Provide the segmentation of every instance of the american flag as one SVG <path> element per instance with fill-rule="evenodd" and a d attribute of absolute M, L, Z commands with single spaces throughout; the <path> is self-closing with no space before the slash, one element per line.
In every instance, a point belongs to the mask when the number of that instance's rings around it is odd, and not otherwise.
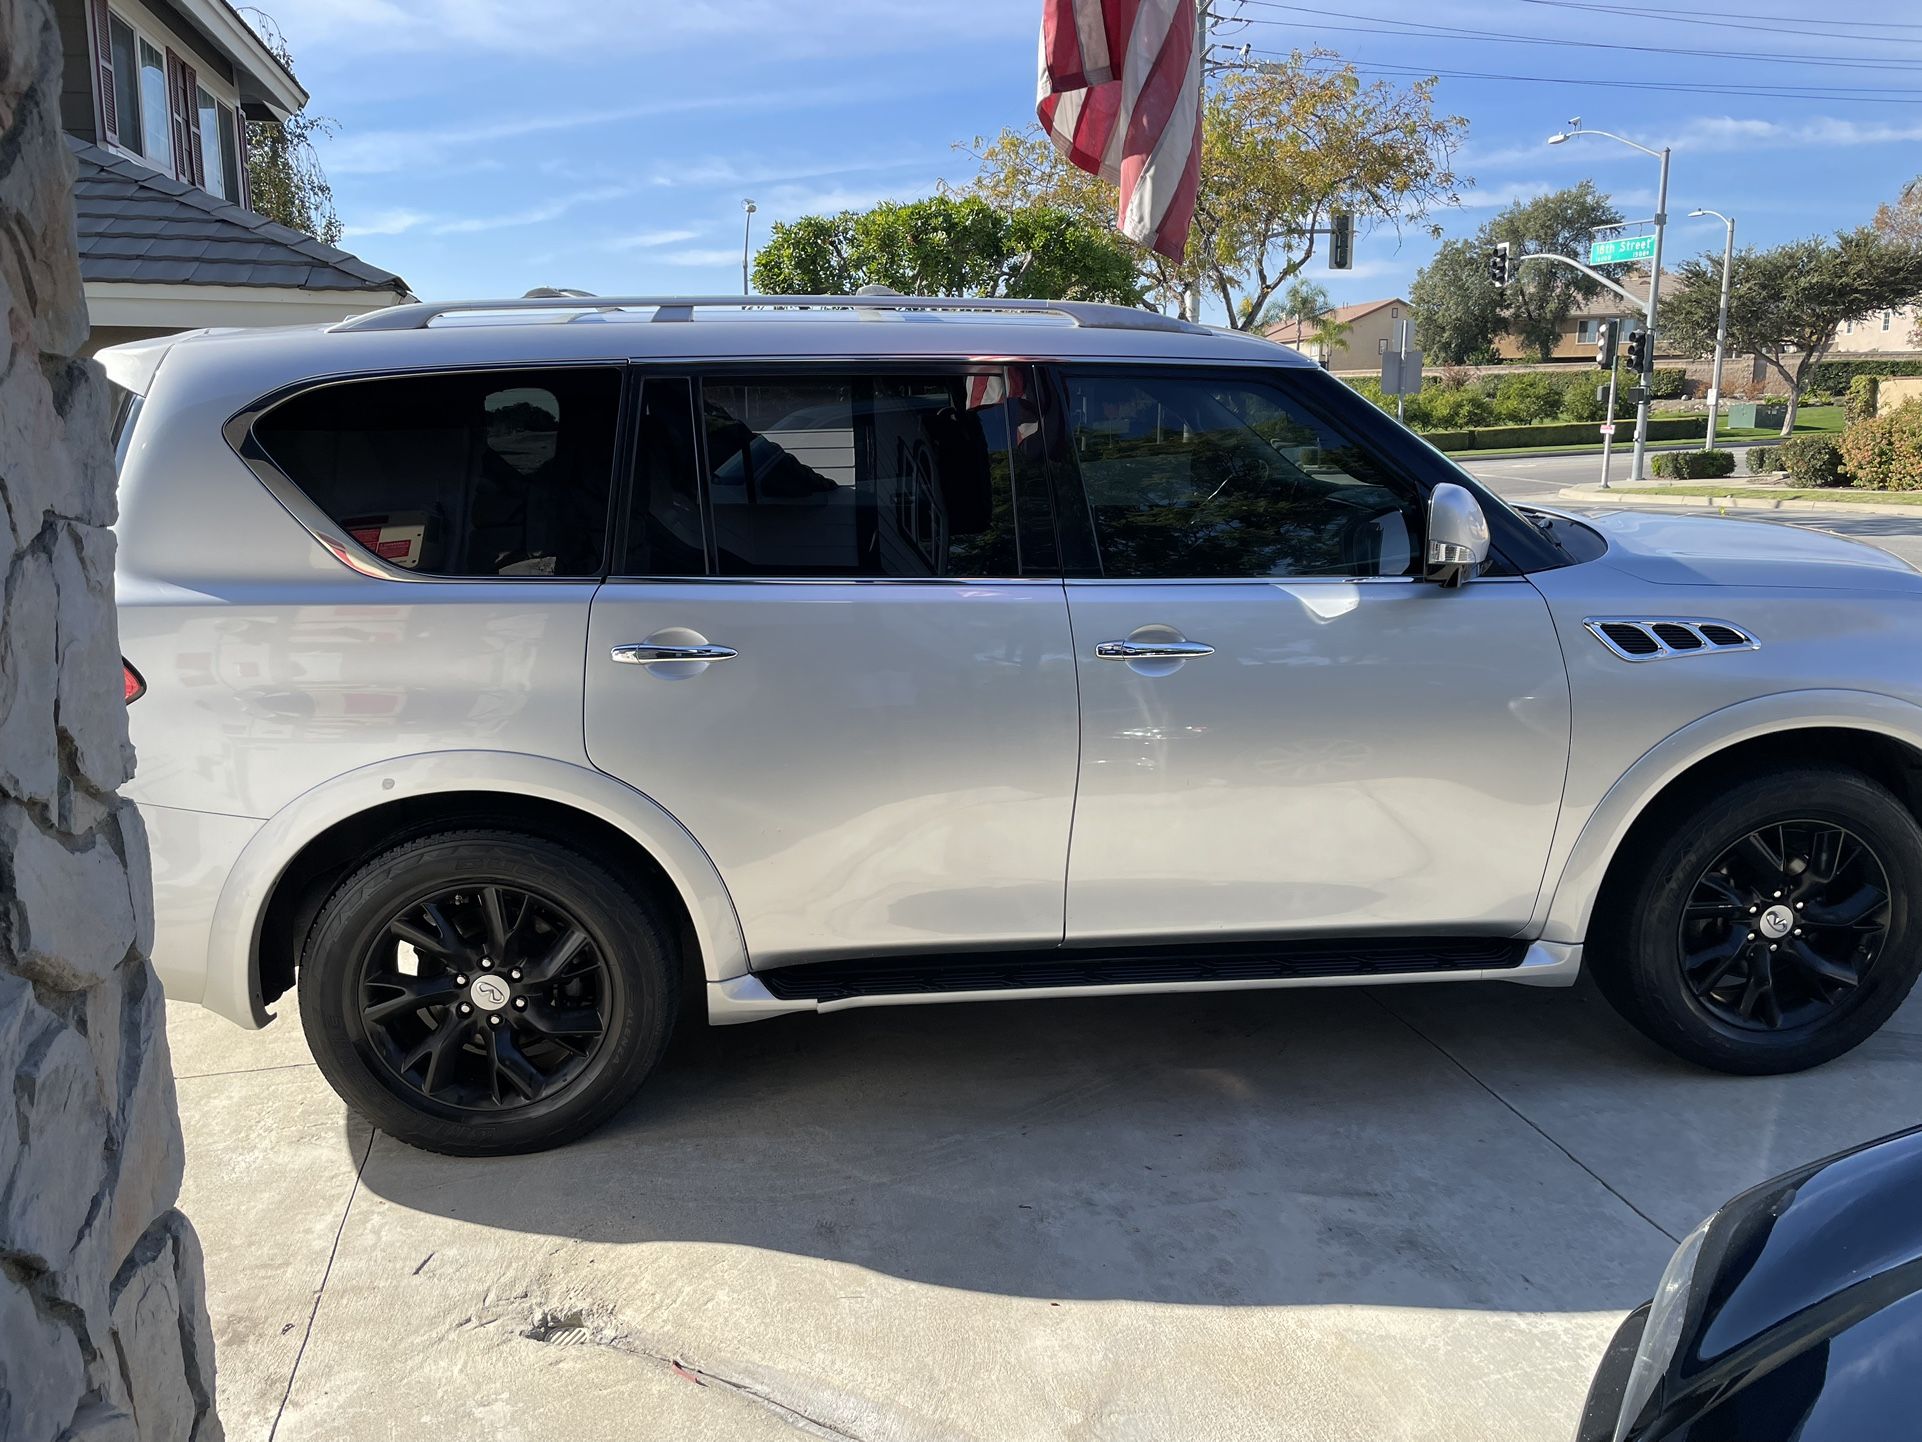
<path fill-rule="evenodd" d="M 1201 61 L 1194 0 L 1043 0 L 1037 114 L 1058 149 L 1075 165 L 1119 184 L 1118 229 L 1177 262 L 1183 256 L 1196 201 L 1200 156 Z"/>

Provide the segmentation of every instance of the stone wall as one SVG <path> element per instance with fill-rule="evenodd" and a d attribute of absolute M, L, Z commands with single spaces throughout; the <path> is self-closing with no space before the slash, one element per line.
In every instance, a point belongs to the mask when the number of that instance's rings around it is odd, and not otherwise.
<path fill-rule="evenodd" d="M 131 773 L 112 599 L 114 490 L 106 383 L 93 363 L 78 361 L 88 329 L 76 254 L 70 157 L 59 133 L 60 47 L 49 0 L 0 0 L 0 474 L 0 558 L 5 558 L 4 611 L 0 615 L 0 1086 L 8 1083 L 0 1117 L 0 1439 L 214 1440 L 213 1362 L 197 1239 L 175 1204 L 183 1156 L 159 987 L 146 956 L 151 934 L 149 867 L 138 813 L 115 792 Z"/>

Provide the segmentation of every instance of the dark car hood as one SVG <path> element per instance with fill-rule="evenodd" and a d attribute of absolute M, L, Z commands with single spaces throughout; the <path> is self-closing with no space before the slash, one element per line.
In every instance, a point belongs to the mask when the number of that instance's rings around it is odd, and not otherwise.
<path fill-rule="evenodd" d="M 1582 512 L 1581 519 L 1604 536 L 1609 547 L 1605 562 L 1646 582 L 1674 585 L 1722 585 L 1911 592 L 1922 594 L 1922 574 L 1900 558 L 1871 545 L 1796 525 L 1769 521 L 1625 511 Z"/>

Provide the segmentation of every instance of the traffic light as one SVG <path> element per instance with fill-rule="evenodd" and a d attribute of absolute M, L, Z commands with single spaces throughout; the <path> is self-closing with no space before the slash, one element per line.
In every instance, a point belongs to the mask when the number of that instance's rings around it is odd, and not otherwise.
<path fill-rule="evenodd" d="M 1647 372 L 1649 359 L 1647 331 L 1635 328 L 1628 336 L 1626 346 L 1626 356 L 1628 368 L 1631 373 L 1639 374 Z"/>
<path fill-rule="evenodd" d="M 1605 370 L 1613 370 L 1617 355 L 1620 323 L 1616 320 L 1610 319 L 1601 322 L 1598 330 L 1596 363 L 1598 368 Z"/>
<path fill-rule="evenodd" d="M 1329 262 L 1330 270 L 1347 270 L 1352 268 L 1353 252 L 1354 218 L 1352 213 L 1335 212 L 1331 216 Z"/>
<path fill-rule="evenodd" d="M 1501 242 L 1488 254 L 1487 271 L 1490 281 L 1499 288 L 1505 288 L 1511 278 L 1510 247 L 1509 242 Z"/>

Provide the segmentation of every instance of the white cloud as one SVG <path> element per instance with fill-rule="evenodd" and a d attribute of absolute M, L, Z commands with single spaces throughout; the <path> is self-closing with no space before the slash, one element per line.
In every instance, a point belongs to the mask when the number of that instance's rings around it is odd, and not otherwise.
<path fill-rule="evenodd" d="M 1704 116 L 1686 122 L 1667 142 L 1674 150 L 1707 153 L 1756 149 L 1763 150 L 1819 148 L 1825 149 L 1922 142 L 1922 123 L 1863 122 L 1822 115 L 1785 122 L 1725 116 Z"/>
<path fill-rule="evenodd" d="M 605 249 L 624 250 L 655 247 L 674 244 L 696 238 L 701 233 L 694 229 L 656 229 L 612 238 L 604 242 Z"/>
<path fill-rule="evenodd" d="M 518 211 L 486 216 L 452 218 L 438 222 L 431 227 L 434 234 L 468 234 L 547 223 L 582 205 L 618 198 L 631 193 L 631 188 L 602 187 L 551 198 Z"/>
<path fill-rule="evenodd" d="M 662 252 L 657 255 L 649 255 L 648 260 L 672 266 L 695 267 L 706 267 L 739 263 L 741 254 L 739 249 L 731 247 L 693 248 Z"/>
<path fill-rule="evenodd" d="M 390 209 L 369 215 L 366 219 L 343 225 L 343 238 L 352 238 L 401 234 L 414 229 L 433 218 L 427 213 L 408 209 Z"/>

